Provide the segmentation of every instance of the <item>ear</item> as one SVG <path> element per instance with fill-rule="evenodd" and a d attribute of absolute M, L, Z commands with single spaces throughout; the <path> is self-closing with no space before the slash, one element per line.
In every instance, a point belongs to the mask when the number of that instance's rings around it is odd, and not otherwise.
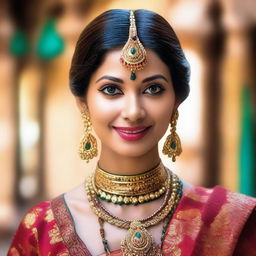
<path fill-rule="evenodd" d="M 175 110 L 178 109 L 178 108 L 181 103 L 180 101 L 176 99 L 174 105 L 173 109 Z"/>
<path fill-rule="evenodd" d="M 75 98 L 76 102 L 77 105 L 80 111 L 80 112 L 87 111 L 88 111 L 87 103 L 86 102 L 84 98 L 76 96 Z"/>
<path fill-rule="evenodd" d="M 173 118 L 173 116 L 178 108 L 180 104 L 180 102 L 176 101 L 175 102 L 175 103 L 173 107 L 172 116 L 171 118 Z"/>

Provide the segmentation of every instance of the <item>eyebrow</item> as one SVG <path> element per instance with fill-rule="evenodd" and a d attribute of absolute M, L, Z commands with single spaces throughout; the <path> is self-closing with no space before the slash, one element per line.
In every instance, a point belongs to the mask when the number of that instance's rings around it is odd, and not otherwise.
<path fill-rule="evenodd" d="M 109 80 L 119 83 L 124 83 L 124 81 L 122 79 L 115 77 L 107 75 L 106 75 L 104 76 L 103 76 L 96 81 L 96 83 L 97 83 L 102 80 L 107 79 L 105 80 Z M 156 79 L 162 79 L 166 81 L 167 82 L 168 82 L 167 77 L 166 79 L 163 75 L 159 74 L 157 74 L 146 78 L 142 80 L 142 84 L 143 83 L 149 82 Z"/>
<path fill-rule="evenodd" d="M 109 80 L 120 83 L 124 83 L 124 81 L 122 79 L 111 76 L 106 75 L 104 76 L 103 76 L 96 81 L 96 83 L 97 83 L 102 80 L 107 79 L 105 80 Z"/>
<path fill-rule="evenodd" d="M 146 78 L 143 80 L 142 79 L 142 83 L 148 82 L 156 79 L 160 79 L 158 78 L 165 80 L 167 82 L 168 82 L 167 77 L 166 79 L 163 75 L 157 74 L 158 75 L 154 75 L 150 77 Z"/>

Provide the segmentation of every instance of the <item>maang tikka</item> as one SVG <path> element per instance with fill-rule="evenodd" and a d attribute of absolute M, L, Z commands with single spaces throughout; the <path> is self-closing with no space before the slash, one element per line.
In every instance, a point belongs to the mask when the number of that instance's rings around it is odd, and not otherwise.
<path fill-rule="evenodd" d="M 121 57 L 120 59 L 122 64 L 128 69 L 132 72 L 131 73 L 130 79 L 135 81 L 136 77 L 135 71 L 143 69 L 147 62 L 146 55 L 146 51 L 144 47 L 140 41 L 137 34 L 137 30 L 135 20 L 134 12 L 131 9 L 130 14 L 130 22 L 129 33 L 129 37 L 125 45 L 122 50 Z"/>
<path fill-rule="evenodd" d="M 86 111 L 82 111 L 81 114 L 84 126 L 84 133 L 82 138 L 80 142 L 79 150 L 79 154 L 81 158 L 81 159 L 86 160 L 87 164 L 89 161 L 89 160 L 97 156 L 98 152 L 97 147 L 97 141 L 95 137 L 91 134 L 92 128 L 91 119 L 90 121 L 89 113 Z"/>
<path fill-rule="evenodd" d="M 176 160 L 176 156 L 178 156 L 181 154 L 182 150 L 180 139 L 177 133 L 176 132 L 176 127 L 179 114 L 178 115 L 178 110 L 175 110 L 175 111 L 171 119 L 171 134 L 167 136 L 166 140 L 164 144 L 163 151 L 162 149 L 163 154 L 168 155 L 168 157 L 171 157 L 173 162 L 177 161 Z"/>

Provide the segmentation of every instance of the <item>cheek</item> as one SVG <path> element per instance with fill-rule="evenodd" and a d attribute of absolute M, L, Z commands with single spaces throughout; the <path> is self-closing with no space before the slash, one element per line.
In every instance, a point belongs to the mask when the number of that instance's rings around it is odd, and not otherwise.
<path fill-rule="evenodd" d="M 158 131 L 155 133 L 160 135 L 158 136 L 162 137 L 165 133 L 169 125 L 171 117 L 173 111 L 174 103 L 174 97 L 172 96 L 168 97 L 165 97 L 160 100 L 157 104 L 148 104 L 148 109 L 150 117 L 151 116 L 155 123 L 155 129 Z"/>
<path fill-rule="evenodd" d="M 169 120 L 170 120 L 174 106 L 175 97 L 171 94 L 168 94 L 157 101 L 155 102 L 148 102 L 147 105 L 148 113 L 153 116 L 155 117 L 153 118 L 159 122 L 161 121 L 166 122 L 166 120 Z M 167 121 L 168 122 L 170 121 Z"/>
<path fill-rule="evenodd" d="M 97 93 L 93 95 L 89 95 L 88 106 L 91 117 L 91 119 L 93 126 L 95 130 L 101 130 L 100 128 L 106 127 L 118 114 L 119 110 L 119 106 L 118 103 L 110 100 Z"/>
<path fill-rule="evenodd" d="M 160 134 L 161 132 L 161 137 L 163 136 L 167 129 L 170 122 L 172 110 L 172 106 L 171 105 L 167 108 L 159 109 L 158 113 L 156 113 L 156 127 L 158 130 Z"/>

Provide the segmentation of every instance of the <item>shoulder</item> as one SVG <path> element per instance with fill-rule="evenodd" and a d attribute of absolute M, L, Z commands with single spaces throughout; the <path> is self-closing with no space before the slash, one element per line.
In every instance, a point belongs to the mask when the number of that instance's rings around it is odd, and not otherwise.
<path fill-rule="evenodd" d="M 24 215 L 19 225 L 16 235 L 19 230 L 27 231 L 31 231 L 33 230 L 40 225 L 43 221 L 50 222 L 53 220 L 52 210 L 51 209 L 51 205 L 50 201 L 43 201 L 39 203 L 30 208 Z"/>
<path fill-rule="evenodd" d="M 200 209 L 203 223 L 208 227 L 211 227 L 211 230 L 215 229 L 215 231 L 226 232 L 232 234 L 234 238 L 237 238 L 242 231 L 246 226 L 248 222 L 252 223 L 252 222 L 256 223 L 256 198 L 252 197 L 239 193 L 230 191 L 220 186 L 216 186 L 210 189 L 196 186 L 189 191 L 185 196 L 192 204 L 197 205 Z"/>
<path fill-rule="evenodd" d="M 246 224 L 251 215 L 255 211 L 256 205 L 256 198 L 251 197 L 240 193 L 230 191 L 220 186 L 216 186 L 212 188 L 206 188 L 198 186 L 194 186 L 185 192 L 179 206 L 180 211 L 181 211 L 179 216 L 183 216 L 185 213 L 192 212 L 197 214 L 194 216 L 198 216 L 201 221 L 202 227 L 206 227 L 208 231 L 215 229 L 216 233 L 224 231 L 234 235 L 236 237 L 239 235 L 243 228 Z"/>
<path fill-rule="evenodd" d="M 187 235 L 194 243 L 194 249 L 202 255 L 207 255 L 211 252 L 215 255 L 232 255 L 237 244 L 241 244 L 238 249 L 242 248 L 243 251 L 246 246 L 246 241 L 254 241 L 249 244 L 256 244 L 256 230 L 255 226 L 256 220 L 256 216 L 255 212 L 256 202 L 255 198 L 238 193 L 230 191 L 220 186 L 217 186 L 213 188 L 208 188 L 197 186 L 193 186 L 183 192 L 184 194 L 179 204 L 174 216 L 174 221 L 172 221 L 172 225 L 177 225 L 171 229 L 183 230 Z M 254 254 L 234 254 L 237 255 L 252 255 Z M 254 232 L 253 236 L 251 231 L 253 225 Z M 221 251 L 221 254 L 216 253 Z"/>
<path fill-rule="evenodd" d="M 52 210 L 51 209 L 51 205 L 50 201 L 44 201 L 39 203 L 34 206 L 29 210 L 27 212 L 24 216 L 21 222 L 21 226 L 22 224 L 25 228 L 30 229 L 34 227 L 38 226 L 39 223 L 43 221 L 49 222 L 53 220 Z"/>
<path fill-rule="evenodd" d="M 67 250 L 63 244 L 63 240 L 60 234 L 59 229 L 56 223 L 53 213 L 51 205 L 51 201 L 44 201 L 37 204 L 27 211 L 20 223 L 18 228 L 16 231 L 7 256 L 16 255 L 39 255 L 44 252 L 48 250 L 50 252 L 59 251 L 63 251 Z M 50 255 L 54 255 L 56 254 L 48 254 Z"/>
<path fill-rule="evenodd" d="M 252 211 L 256 206 L 256 198 L 245 195 L 240 193 L 234 192 L 231 191 L 226 189 L 221 186 L 216 186 L 212 188 L 207 188 L 199 186 L 191 186 L 190 188 L 186 190 L 184 194 L 185 198 L 200 202 L 206 204 L 204 205 L 208 205 L 210 204 L 214 207 L 221 207 L 225 205 L 227 205 L 235 207 L 242 208 L 245 210 L 244 207 L 250 211 Z"/>

